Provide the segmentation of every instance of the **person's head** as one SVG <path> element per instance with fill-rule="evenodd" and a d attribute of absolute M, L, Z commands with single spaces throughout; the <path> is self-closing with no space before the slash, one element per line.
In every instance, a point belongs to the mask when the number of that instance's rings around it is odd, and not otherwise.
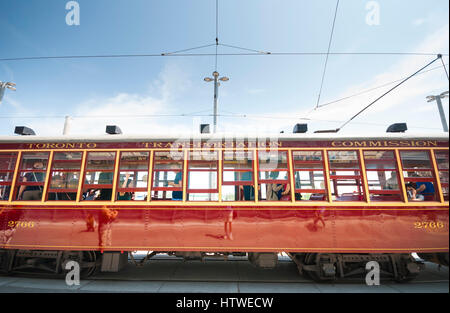
<path fill-rule="evenodd" d="M 33 168 L 38 169 L 42 169 L 44 166 L 43 162 L 39 161 L 36 161 L 35 163 L 34 161 Z"/>
<path fill-rule="evenodd" d="M 405 185 L 408 191 L 409 190 L 416 189 L 416 184 L 414 182 L 410 182 Z"/>

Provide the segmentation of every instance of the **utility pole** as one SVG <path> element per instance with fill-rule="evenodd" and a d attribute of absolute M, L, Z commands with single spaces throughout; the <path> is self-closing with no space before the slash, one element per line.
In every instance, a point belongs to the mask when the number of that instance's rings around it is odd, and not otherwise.
<path fill-rule="evenodd" d="M 447 91 L 442 93 L 439 95 L 433 96 L 427 96 L 426 98 L 428 103 L 429 102 L 436 101 L 438 108 L 440 116 L 443 129 L 444 132 L 449 132 L 449 131 L 442 104 L 441 99 L 449 97 L 449 91 Z"/>
<path fill-rule="evenodd" d="M 70 131 L 71 127 L 72 118 L 70 116 L 66 116 L 65 119 L 64 127 L 63 131 L 63 135 L 68 135 Z"/>

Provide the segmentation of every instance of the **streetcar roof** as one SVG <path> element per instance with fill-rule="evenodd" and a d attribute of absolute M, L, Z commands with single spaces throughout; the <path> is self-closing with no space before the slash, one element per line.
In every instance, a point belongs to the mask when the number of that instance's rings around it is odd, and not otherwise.
<path fill-rule="evenodd" d="M 182 134 L 178 135 L 170 134 L 166 136 L 160 135 L 107 135 L 109 134 L 90 136 L 75 135 L 53 136 L 38 136 L 40 135 L 26 136 L 15 135 L 7 136 L 0 136 L 0 142 L 128 142 L 151 141 L 183 141 L 199 139 L 206 140 L 248 139 L 262 140 L 293 141 L 312 141 L 337 140 L 381 140 L 385 139 L 390 140 L 432 140 L 449 141 L 448 134 L 422 134 L 388 133 L 369 135 L 344 135 L 333 133 L 307 134 L 250 134 L 242 135 L 218 133 L 216 134 L 198 134 L 190 135 Z"/>

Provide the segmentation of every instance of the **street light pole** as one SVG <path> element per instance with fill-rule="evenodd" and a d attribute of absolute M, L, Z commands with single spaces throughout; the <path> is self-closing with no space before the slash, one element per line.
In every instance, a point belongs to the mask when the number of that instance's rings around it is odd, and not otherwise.
<path fill-rule="evenodd" d="M 218 83 L 218 79 L 219 73 L 215 71 L 214 73 L 213 71 L 214 83 L 214 114 L 213 129 L 213 133 L 216 133 L 217 127 L 217 113 L 218 95 L 218 87 L 220 84 Z"/>
<path fill-rule="evenodd" d="M 436 101 L 438 108 L 444 133 L 445 132 L 449 132 L 448 126 L 446 120 L 445 115 L 442 104 L 441 99 L 448 97 L 449 92 L 447 91 L 445 92 L 444 92 L 439 95 L 433 96 L 429 96 L 427 97 L 428 101 L 426 102 L 429 102 Z"/>
<path fill-rule="evenodd" d="M 216 71 L 212 72 L 213 78 L 208 77 L 204 78 L 204 81 L 209 82 L 214 81 L 214 112 L 213 117 L 214 115 L 213 124 L 213 133 L 216 133 L 217 129 L 217 119 L 218 111 L 217 113 L 218 105 L 218 87 L 220 86 L 220 82 L 218 81 L 227 81 L 230 79 L 227 77 L 223 77 L 219 78 L 219 73 Z"/>
<path fill-rule="evenodd" d="M 0 104 L 2 100 L 5 92 L 6 87 L 7 88 L 14 91 L 16 90 L 15 85 L 16 87 L 16 84 L 9 82 L 4 82 L 0 81 Z"/>

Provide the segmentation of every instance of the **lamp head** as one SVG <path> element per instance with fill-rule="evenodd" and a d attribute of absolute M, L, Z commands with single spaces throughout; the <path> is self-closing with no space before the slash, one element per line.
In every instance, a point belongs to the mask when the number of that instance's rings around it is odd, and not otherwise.
<path fill-rule="evenodd" d="M 426 97 L 427 101 L 427 102 L 431 102 L 435 100 L 435 96 L 428 96 Z"/>

